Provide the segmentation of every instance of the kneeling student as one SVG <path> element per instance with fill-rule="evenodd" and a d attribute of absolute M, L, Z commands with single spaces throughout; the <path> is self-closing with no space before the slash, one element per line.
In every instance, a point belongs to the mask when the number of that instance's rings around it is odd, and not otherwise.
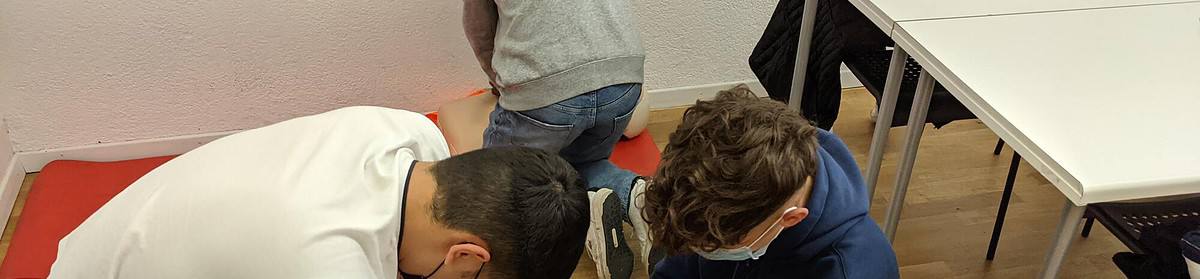
<path fill-rule="evenodd" d="M 173 159 L 144 176 L 108 202 L 60 242 L 57 260 L 52 267 L 50 278 L 565 278 L 569 278 L 582 254 L 588 221 L 588 201 L 581 177 L 563 158 L 532 148 L 498 148 L 475 151 L 452 157 L 437 127 L 422 115 L 407 111 L 370 107 L 352 107 L 295 119 L 227 136 Z"/>
<path fill-rule="evenodd" d="M 757 98 L 743 85 L 729 91 L 723 91 L 713 101 L 702 101 L 686 111 L 678 128 L 669 138 L 657 176 L 645 190 L 643 213 L 655 245 L 675 254 L 656 265 L 653 278 L 899 278 L 897 263 L 891 246 L 868 213 L 868 199 L 857 165 L 844 143 L 830 132 L 813 127 L 795 111 L 778 102 Z"/>

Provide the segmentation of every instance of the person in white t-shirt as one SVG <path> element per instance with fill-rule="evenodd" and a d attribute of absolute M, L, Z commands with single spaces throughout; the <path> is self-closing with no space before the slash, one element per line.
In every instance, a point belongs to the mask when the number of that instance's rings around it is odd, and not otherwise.
<path fill-rule="evenodd" d="M 583 252 L 588 220 L 588 202 L 583 180 L 564 159 L 544 151 L 516 147 L 479 150 L 452 157 L 437 127 L 422 115 L 406 111 L 374 107 L 352 107 L 290 120 L 227 136 L 178 157 L 150 172 L 108 202 L 59 243 L 58 256 L 49 278 L 568 278 Z"/>

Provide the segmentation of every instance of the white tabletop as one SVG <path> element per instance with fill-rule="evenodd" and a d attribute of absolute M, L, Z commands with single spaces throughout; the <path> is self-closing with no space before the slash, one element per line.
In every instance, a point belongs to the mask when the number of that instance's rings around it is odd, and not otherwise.
<path fill-rule="evenodd" d="M 1200 2 L 1177 4 L 924 21 L 899 22 L 894 37 L 898 45 L 905 49 L 989 127 L 1022 155 L 1076 205 L 1200 192 Z"/>
<path fill-rule="evenodd" d="M 890 34 L 896 22 L 964 17 L 969 17 L 1072 10 L 1123 7 L 1147 5 L 1155 5 L 1175 3 L 1200 2 L 1196 0 L 999 0 L 849 0 L 884 32 Z"/>

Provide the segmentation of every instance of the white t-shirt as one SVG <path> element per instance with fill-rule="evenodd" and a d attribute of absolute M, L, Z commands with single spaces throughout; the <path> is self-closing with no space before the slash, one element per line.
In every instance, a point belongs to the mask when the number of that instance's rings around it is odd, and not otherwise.
<path fill-rule="evenodd" d="M 403 198 L 413 162 L 447 159 L 450 151 L 437 127 L 422 115 L 406 111 L 374 107 L 351 107 L 311 116 L 302 117 L 224 137 L 174 159 L 147 174 L 112 199 L 60 242 L 58 256 L 49 276 L 55 278 L 396 278 L 398 240 L 403 222 Z"/>

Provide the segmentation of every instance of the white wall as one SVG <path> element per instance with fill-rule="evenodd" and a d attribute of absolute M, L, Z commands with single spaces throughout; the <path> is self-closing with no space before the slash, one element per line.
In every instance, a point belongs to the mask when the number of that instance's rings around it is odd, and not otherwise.
<path fill-rule="evenodd" d="M 646 85 L 651 89 L 680 87 L 714 83 L 755 79 L 747 64 L 748 57 L 765 27 L 776 4 L 776 0 L 729 1 L 665 0 L 633 0 L 636 4 L 639 23 L 647 53 Z"/>
<path fill-rule="evenodd" d="M 5 115 L 17 151 L 32 151 L 251 128 L 293 117 L 350 105 L 379 105 L 431 112 L 441 103 L 485 84 L 461 32 L 460 0 L 403 0 L 315 1 L 271 0 L 247 1 L 220 0 L 204 1 L 130 0 L 90 1 L 52 0 L 25 1 L 0 0 L 0 90 L 19 104 Z M 774 0 L 732 1 L 659 0 L 637 1 L 639 21 L 647 50 L 647 89 L 658 89 L 754 79 L 745 62 L 775 6 Z"/>

